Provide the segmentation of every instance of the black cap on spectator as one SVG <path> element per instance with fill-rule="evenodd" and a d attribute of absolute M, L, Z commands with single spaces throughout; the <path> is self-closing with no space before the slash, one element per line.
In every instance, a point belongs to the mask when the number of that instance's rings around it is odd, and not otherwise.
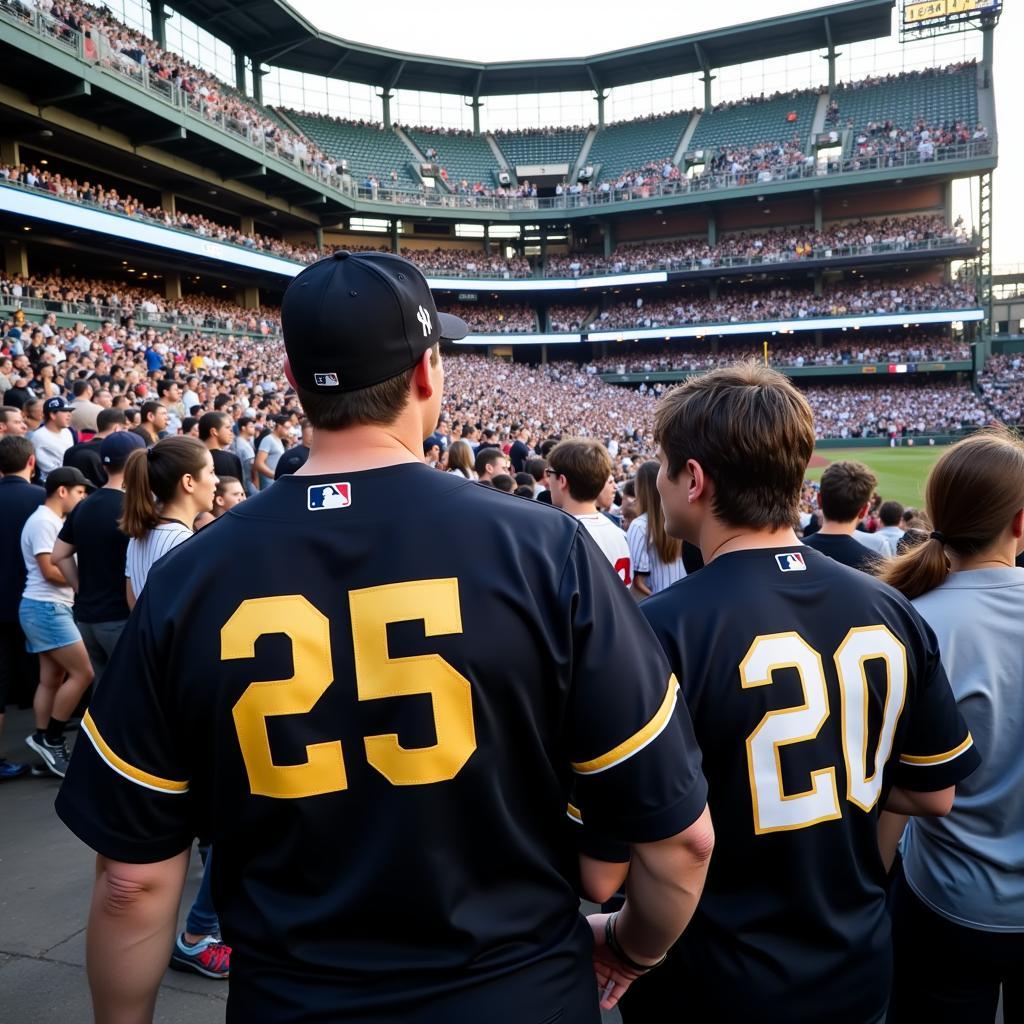
<path fill-rule="evenodd" d="M 470 329 L 460 318 L 438 312 L 424 275 L 412 262 L 391 253 L 338 251 L 304 269 L 290 284 L 282 301 L 281 320 L 292 381 L 305 390 L 324 393 L 351 391 L 381 383 L 413 367 L 425 351 L 443 340 L 460 340 Z"/>

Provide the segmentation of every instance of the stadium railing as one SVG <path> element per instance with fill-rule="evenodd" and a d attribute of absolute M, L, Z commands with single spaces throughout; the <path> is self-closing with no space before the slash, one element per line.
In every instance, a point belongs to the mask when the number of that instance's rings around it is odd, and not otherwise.
<path fill-rule="evenodd" d="M 548 197 L 441 194 L 375 187 L 369 188 L 342 177 L 318 161 L 306 160 L 289 144 L 280 144 L 268 138 L 261 127 L 243 122 L 219 109 L 209 110 L 199 97 L 189 94 L 167 80 L 150 75 L 147 67 L 116 55 L 112 61 L 103 61 L 91 39 L 88 48 L 82 34 L 40 11 L 9 0 L 1 0 L 0 18 L 31 30 L 42 39 L 133 84 L 137 88 L 206 123 L 222 130 L 227 136 L 310 177 L 350 199 L 369 203 L 443 209 L 466 209 L 508 211 L 567 210 L 599 207 L 645 199 L 673 198 L 729 189 L 762 188 L 767 184 L 802 181 L 884 169 L 904 169 L 996 155 L 995 141 L 989 139 L 936 149 L 933 158 L 922 162 L 916 150 L 870 157 L 857 157 L 789 166 L 766 175 L 706 174 L 646 186 L 592 191 Z"/>
<path fill-rule="evenodd" d="M 54 313 L 61 317 L 83 317 L 100 322 L 107 320 L 118 323 L 125 317 L 132 317 L 139 327 L 193 331 L 215 331 L 257 337 L 274 336 L 279 332 L 276 322 L 270 323 L 267 333 L 257 328 L 253 330 L 238 322 L 243 317 L 218 317 L 211 314 L 192 314 L 161 311 L 146 311 L 139 307 L 107 306 L 96 303 L 21 296 L 16 298 L 12 297 L 5 304 L 8 311 L 21 310 L 28 314 L 32 313 L 44 315 Z M 253 317 L 258 321 L 265 318 L 254 310 Z"/>

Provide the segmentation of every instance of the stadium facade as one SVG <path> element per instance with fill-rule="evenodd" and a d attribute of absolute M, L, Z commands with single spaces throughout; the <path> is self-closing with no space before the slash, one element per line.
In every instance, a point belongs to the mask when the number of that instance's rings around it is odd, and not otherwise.
<path fill-rule="evenodd" d="M 194 294 L 234 297 L 246 308 L 275 307 L 287 282 L 316 253 L 343 247 L 387 247 L 421 257 L 440 304 L 476 313 L 469 347 L 514 359 L 600 359 L 606 379 L 627 385 L 678 379 L 688 370 L 665 366 L 674 350 L 770 350 L 795 341 L 848 354 L 841 360 L 798 359 L 784 369 L 795 376 L 878 380 L 896 372 L 975 384 L 988 356 L 1015 346 L 993 331 L 991 244 L 992 174 L 998 158 L 992 44 L 998 14 L 977 17 L 968 27 L 982 36 L 979 61 L 845 84 L 837 80 L 836 60 L 843 47 L 890 35 L 907 12 L 893 0 L 862 0 L 584 58 L 487 64 L 410 54 L 346 42 L 320 32 L 282 1 L 179 0 L 174 9 L 232 47 L 236 80 L 209 88 L 166 57 L 164 4 L 151 0 L 147 41 L 82 4 L 69 20 L 16 0 L 0 0 L 0 166 L 36 169 L 0 180 L 0 223 L 8 278 L 69 274 L 148 286 L 171 302 Z M 264 105 L 261 82 L 268 66 L 371 85 L 380 92 L 379 123 L 370 124 Z M 481 131 L 479 109 L 488 96 L 590 89 L 594 98 L 592 124 L 514 132 Z M 801 53 L 821 54 L 824 81 L 771 97 L 721 104 L 715 94 L 716 72 L 733 65 Z M 605 117 L 605 98 L 617 87 L 681 73 L 699 75 L 705 102 L 693 110 L 610 124 Z M 463 96 L 474 114 L 473 131 L 394 124 L 389 103 L 396 87 Z M 26 291 L 5 308 L 56 312 L 59 323 L 98 321 L 113 311 L 32 297 Z M 945 358 L 864 359 L 856 349 L 897 350 L 904 334 Z M 978 207 L 968 225 L 954 223 L 954 182 L 970 178 Z M 91 186 L 65 195 L 52 176 Z"/>

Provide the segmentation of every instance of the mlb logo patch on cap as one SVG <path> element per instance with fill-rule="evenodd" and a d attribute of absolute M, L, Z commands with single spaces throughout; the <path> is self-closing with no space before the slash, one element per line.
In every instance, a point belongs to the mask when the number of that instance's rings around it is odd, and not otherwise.
<path fill-rule="evenodd" d="M 322 387 L 339 387 L 339 376 L 335 373 L 314 373 L 315 385 Z"/>
<path fill-rule="evenodd" d="M 337 509 L 349 507 L 352 503 L 350 483 L 345 482 L 325 484 L 315 484 L 310 486 L 307 491 L 307 510 Z"/>
<path fill-rule="evenodd" d="M 795 572 L 806 571 L 807 567 L 802 554 L 798 553 L 785 553 L 774 555 L 779 569 L 783 572 Z"/>

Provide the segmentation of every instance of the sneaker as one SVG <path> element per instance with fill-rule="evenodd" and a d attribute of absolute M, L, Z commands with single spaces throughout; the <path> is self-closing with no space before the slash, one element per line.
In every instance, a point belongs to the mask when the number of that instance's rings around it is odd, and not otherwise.
<path fill-rule="evenodd" d="M 10 762 L 0 757 L 0 781 L 4 781 L 17 778 L 26 774 L 29 770 L 29 766 L 25 764 Z"/>
<path fill-rule="evenodd" d="M 191 971 L 212 979 L 227 979 L 229 975 L 231 948 L 214 936 L 207 936 L 194 944 L 190 944 L 185 941 L 184 932 L 178 936 L 171 958 L 170 968 L 180 971 Z"/>
<path fill-rule="evenodd" d="M 62 739 L 59 744 L 53 745 L 47 742 L 44 737 L 41 741 L 33 734 L 26 738 L 26 744 L 41 757 L 50 773 L 60 778 L 64 778 L 68 767 L 69 755 L 65 741 Z"/>

